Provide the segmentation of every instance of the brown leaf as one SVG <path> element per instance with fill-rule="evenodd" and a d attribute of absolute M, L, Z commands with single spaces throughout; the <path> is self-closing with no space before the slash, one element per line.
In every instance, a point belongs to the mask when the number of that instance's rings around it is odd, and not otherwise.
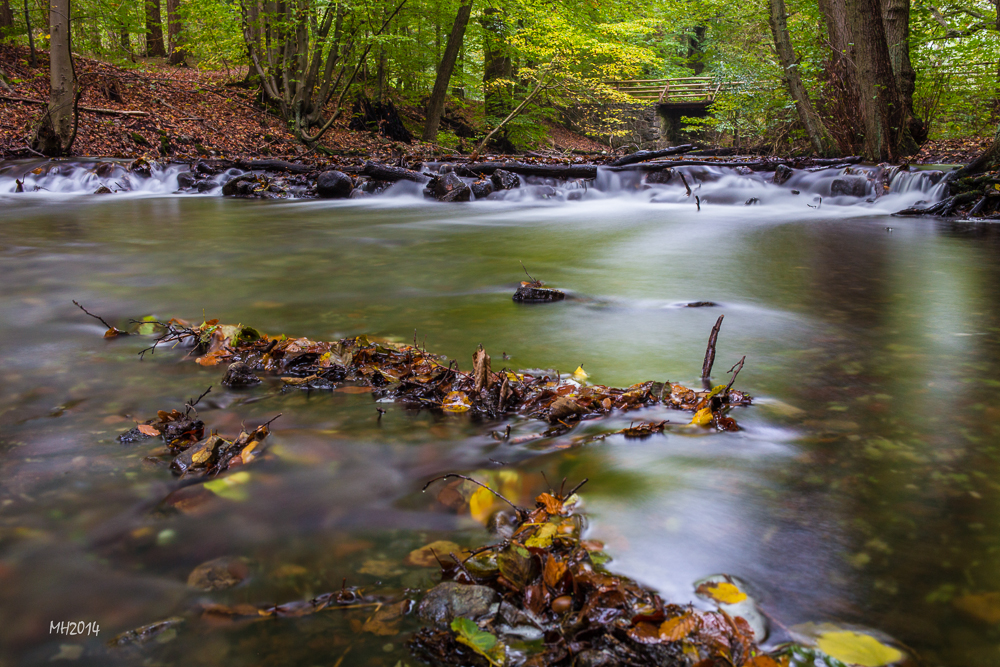
<path fill-rule="evenodd" d="M 442 561 L 450 560 L 449 554 L 454 553 L 459 554 L 461 550 L 460 546 L 454 542 L 441 540 L 433 542 L 418 549 L 411 551 L 405 559 L 404 563 L 411 565 L 422 567 L 438 567 L 439 563 L 438 558 Z"/>
<path fill-rule="evenodd" d="M 659 636 L 665 641 L 678 641 L 685 638 L 698 628 L 698 617 L 691 613 L 685 613 L 687 614 L 666 620 L 659 628 Z"/>
<path fill-rule="evenodd" d="M 190 574 L 187 581 L 187 586 L 207 591 L 224 589 L 237 585 L 246 579 L 251 572 L 244 559 L 227 556 L 208 561 L 197 566 Z"/>
<path fill-rule="evenodd" d="M 473 360 L 474 368 L 473 375 L 475 383 L 474 392 L 478 395 L 484 388 L 487 389 L 492 385 L 491 369 L 490 365 L 491 361 L 490 357 L 485 351 L 481 344 L 473 355 Z"/>
<path fill-rule="evenodd" d="M 154 437 L 160 435 L 160 431 L 151 425 L 145 424 L 138 424 L 137 427 L 138 430 L 145 435 Z"/>
<path fill-rule="evenodd" d="M 543 572 L 543 577 L 545 584 L 554 590 L 566 574 L 568 569 L 565 563 L 559 560 L 553 555 L 549 554 L 546 559 L 545 566 Z"/>
<path fill-rule="evenodd" d="M 544 508 L 549 515 L 561 515 L 563 512 L 563 502 L 548 493 L 543 493 L 536 497 L 536 503 Z"/>
<path fill-rule="evenodd" d="M 398 603 L 389 605 L 384 605 L 375 612 L 372 617 L 367 620 L 362 627 L 363 631 L 382 636 L 391 636 L 399 633 L 399 623 L 404 615 L 408 612 L 411 603 L 408 599 Z"/>
<path fill-rule="evenodd" d="M 662 642 L 657 626 L 651 623 L 641 622 L 634 627 L 628 630 L 628 636 L 638 643 L 645 644 L 657 644 Z"/>

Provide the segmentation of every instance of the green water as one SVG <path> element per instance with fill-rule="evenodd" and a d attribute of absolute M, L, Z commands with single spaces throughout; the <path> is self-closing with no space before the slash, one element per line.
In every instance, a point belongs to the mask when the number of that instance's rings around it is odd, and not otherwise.
<path fill-rule="evenodd" d="M 0 665 L 36 665 L 67 654 L 79 664 L 219 665 L 413 665 L 403 643 L 417 622 L 406 620 L 397 636 L 359 632 L 371 609 L 335 610 L 301 618 L 233 624 L 197 618 L 197 604 L 284 603 L 339 589 L 342 581 L 388 597 L 435 584 L 436 571 L 402 563 L 409 551 L 441 538 L 472 546 L 491 539 L 480 524 L 419 491 L 435 475 L 456 470 L 500 482 L 523 503 L 563 478 L 591 480 L 582 490 L 591 538 L 605 541 L 614 568 L 680 603 L 693 600 L 692 581 L 722 571 L 749 581 L 775 626 L 829 620 L 879 629 L 916 650 L 928 665 L 1000 666 L 998 628 L 964 609 L 971 597 L 1000 590 L 1000 344 L 1000 243 L 988 229 L 954 230 L 936 221 L 737 207 L 704 212 L 619 199 L 558 205 L 430 205 L 403 199 L 348 204 L 247 202 L 195 197 L 96 200 L 5 198 L 0 227 Z M 222 368 L 202 368 L 167 348 L 137 359 L 148 338 L 101 339 L 103 328 L 74 307 L 74 298 L 119 326 L 144 315 L 250 324 L 264 331 L 327 340 L 364 333 L 423 344 L 467 367 L 481 342 L 499 367 L 573 370 L 582 363 L 593 382 L 619 386 L 654 378 L 696 385 L 709 328 L 725 313 L 715 379 L 745 354 L 748 359 L 736 385 L 759 399 L 735 414 L 744 430 L 720 435 L 683 427 L 682 414 L 655 410 L 586 423 L 560 438 L 513 445 L 489 436 L 509 423 L 515 436 L 541 431 L 542 425 L 518 419 L 498 424 L 383 405 L 381 421 L 369 394 L 281 392 L 276 378 L 244 392 L 221 388 Z M 115 435 L 202 392 L 214 385 L 199 410 L 208 427 L 229 435 L 277 415 L 268 459 L 253 464 L 237 498 L 214 497 L 190 512 L 164 512 L 157 504 L 177 486 L 167 467 L 144 461 L 154 444 L 120 445 Z M 237 588 L 208 594 L 189 589 L 184 582 L 197 564 L 226 555 L 250 558 L 252 577 Z M 106 651 L 104 642 L 123 631 L 177 614 L 188 619 L 176 632 L 133 653 Z M 537 277 L 577 298 L 546 306 L 518 306 L 509 297 L 522 275 L 519 260 Z M 667 418 L 679 424 L 665 435 L 639 441 L 616 436 L 587 444 L 585 436 L 621 428 L 633 420 Z M 100 636 L 68 637 L 48 632 L 52 621 L 97 622 Z M 682 308 L 687 301 L 714 301 L 718 308 Z"/>

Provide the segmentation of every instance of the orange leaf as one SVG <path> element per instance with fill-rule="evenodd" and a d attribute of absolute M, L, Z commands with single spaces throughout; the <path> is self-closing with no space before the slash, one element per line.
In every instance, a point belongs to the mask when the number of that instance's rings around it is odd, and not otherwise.
<path fill-rule="evenodd" d="M 150 425 L 146 424 L 138 424 L 137 429 L 142 433 L 148 436 L 159 436 L 160 432 L 154 427 Z"/>
<path fill-rule="evenodd" d="M 551 553 L 546 560 L 543 575 L 545 584 L 551 588 L 555 588 L 557 584 L 561 581 L 567 571 L 567 567 L 565 563 L 556 559 Z"/>
<path fill-rule="evenodd" d="M 698 627 L 698 617 L 690 613 L 686 613 L 680 616 L 666 620 L 659 628 L 659 634 L 661 639 L 665 641 L 678 641 L 685 638 L 693 632 Z"/>
<path fill-rule="evenodd" d="M 536 497 L 536 503 L 545 507 L 546 512 L 552 515 L 558 515 L 562 513 L 563 509 L 563 503 L 548 493 L 543 493 Z"/>

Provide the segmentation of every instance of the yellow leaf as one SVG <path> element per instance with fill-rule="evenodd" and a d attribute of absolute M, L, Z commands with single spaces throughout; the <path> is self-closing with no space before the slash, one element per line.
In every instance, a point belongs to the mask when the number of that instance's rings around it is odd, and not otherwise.
<path fill-rule="evenodd" d="M 710 424 L 713 418 L 712 412 L 710 408 L 703 408 L 695 413 L 690 424 L 700 426 Z"/>
<path fill-rule="evenodd" d="M 582 384 L 586 382 L 589 377 L 589 373 L 588 375 L 581 364 L 574 372 L 571 377 L 576 381 Z"/>
<path fill-rule="evenodd" d="M 817 639 L 817 647 L 828 655 L 846 663 L 863 667 L 881 667 L 895 663 L 903 659 L 903 653 L 896 648 L 883 644 L 870 635 L 849 631 L 832 631 L 820 635 Z"/>
<path fill-rule="evenodd" d="M 536 548 L 547 548 L 552 545 L 553 538 L 557 531 L 557 526 L 551 523 L 545 523 L 537 530 L 533 536 L 525 541 L 524 546 Z"/>
<path fill-rule="evenodd" d="M 492 512 L 492 508 L 495 500 L 494 495 L 487 488 L 478 488 L 469 499 L 470 512 L 473 518 L 485 524 Z"/>
<path fill-rule="evenodd" d="M 403 562 L 407 564 L 422 567 L 438 567 L 440 564 L 438 558 L 442 561 L 448 561 L 451 553 L 459 554 L 462 550 L 460 546 L 454 542 L 440 540 L 411 551 Z"/>
<path fill-rule="evenodd" d="M 233 500 L 240 501 L 248 500 L 249 495 L 247 489 L 242 487 L 251 479 L 251 474 L 245 471 L 240 471 L 229 476 L 207 482 L 202 486 L 219 496 Z"/>
<path fill-rule="evenodd" d="M 726 582 L 719 582 L 715 583 L 708 583 L 700 585 L 696 592 L 707 596 L 719 603 L 724 604 L 736 604 L 748 598 L 747 595 L 732 583 Z"/>
<path fill-rule="evenodd" d="M 443 410 L 451 412 L 463 412 L 471 409 L 471 403 L 465 393 L 461 391 L 452 391 L 446 395 L 442 404 Z"/>

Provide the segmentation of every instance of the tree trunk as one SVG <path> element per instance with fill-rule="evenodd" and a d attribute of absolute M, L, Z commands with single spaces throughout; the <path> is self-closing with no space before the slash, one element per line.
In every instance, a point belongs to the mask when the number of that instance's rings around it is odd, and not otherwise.
<path fill-rule="evenodd" d="M 513 77 L 513 64 L 508 43 L 507 29 L 500 9 L 489 8 L 483 11 L 482 23 L 484 30 L 483 48 L 484 56 L 484 69 L 483 74 L 485 105 L 487 122 L 494 125 L 508 114 L 513 106 L 513 93 L 511 84 L 499 81 L 511 81 Z M 503 152 L 513 152 L 513 147 L 505 130 L 494 139 L 497 148 Z"/>
<path fill-rule="evenodd" d="M 910 21 L 910 0 L 881 0 L 882 14 L 893 73 L 902 103 L 908 116 L 908 126 L 915 143 L 921 143 L 926 139 L 927 130 L 924 124 L 915 114 L 913 108 L 913 96 L 915 89 L 916 72 L 912 66 L 909 53 Z"/>
<path fill-rule="evenodd" d="M 0 41 L 5 41 L 10 38 L 9 33 L 13 27 L 13 13 L 8 0 L 2 0 L 0 3 Z"/>
<path fill-rule="evenodd" d="M 473 0 L 465 0 L 460 6 L 455 18 L 444 53 L 439 65 L 435 82 L 428 104 L 426 122 L 421 140 L 432 142 L 436 141 L 441 117 L 444 110 L 446 94 L 463 41 L 466 29 L 472 10 Z"/>
<path fill-rule="evenodd" d="M 163 38 L 162 21 L 160 7 L 160 0 L 145 0 L 146 16 L 146 56 L 151 57 L 166 57 L 166 51 Z"/>
<path fill-rule="evenodd" d="M 895 82 L 882 16 L 880 0 L 846 0 L 848 22 L 855 47 L 854 63 L 856 67 L 860 118 L 864 131 L 863 155 L 868 159 L 878 162 L 893 160 L 900 156 L 914 154 L 918 149 L 908 127 L 908 116 Z"/>
<path fill-rule="evenodd" d="M 182 23 L 178 11 L 181 0 L 167 0 L 167 17 L 169 52 L 169 63 L 172 65 L 179 65 L 184 63 L 186 55 L 181 38 Z"/>
<path fill-rule="evenodd" d="M 798 66 L 798 61 L 793 51 L 787 26 L 787 16 L 784 0 L 769 0 L 769 22 L 774 40 L 775 48 L 782 66 L 783 78 L 787 89 L 795 104 L 798 115 L 806 130 L 815 152 L 822 157 L 829 157 L 837 154 L 835 143 L 822 120 L 813 107 L 801 78 Z"/>
<path fill-rule="evenodd" d="M 48 108 L 41 120 L 32 141 L 32 149 L 53 157 L 68 155 L 76 136 L 77 122 L 76 106 L 79 94 L 71 51 L 70 20 L 70 0 L 49 0 L 50 39 L 50 98 Z"/>
<path fill-rule="evenodd" d="M 36 68 L 38 64 L 35 46 L 34 42 L 33 33 L 28 6 L 28 0 L 24 0 L 23 6 L 24 8 L 24 14 L 29 45 L 30 55 L 30 64 L 32 68 Z"/>

